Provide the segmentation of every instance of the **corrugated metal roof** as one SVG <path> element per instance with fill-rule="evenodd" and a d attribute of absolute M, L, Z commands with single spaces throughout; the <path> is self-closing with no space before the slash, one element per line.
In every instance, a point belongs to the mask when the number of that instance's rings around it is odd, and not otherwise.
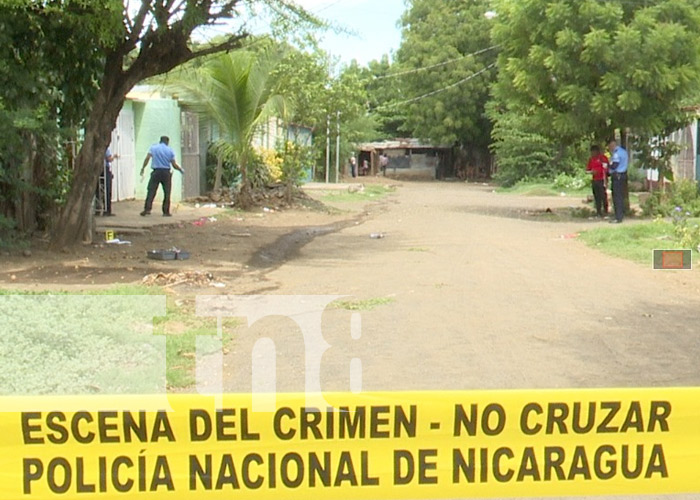
<path fill-rule="evenodd" d="M 371 150 L 409 149 L 450 149 L 452 146 L 439 145 L 424 143 L 418 139 L 408 138 L 400 138 L 386 141 L 365 143 L 359 145 L 359 149 L 364 151 Z"/>

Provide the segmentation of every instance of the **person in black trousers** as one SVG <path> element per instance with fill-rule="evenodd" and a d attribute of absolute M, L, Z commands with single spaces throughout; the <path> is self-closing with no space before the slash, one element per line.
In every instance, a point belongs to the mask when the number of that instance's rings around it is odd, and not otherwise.
<path fill-rule="evenodd" d="M 627 176 L 629 161 L 629 157 L 627 151 L 622 147 L 618 145 L 616 141 L 613 139 L 608 142 L 608 149 L 612 155 L 610 161 L 611 165 L 609 170 L 611 175 L 612 181 L 613 200 L 615 215 L 615 219 L 610 223 L 620 223 L 624 220 L 625 206 L 625 202 L 627 194 Z"/>
<path fill-rule="evenodd" d="M 107 147 L 104 157 L 103 169 L 100 175 L 96 192 L 98 203 L 100 210 L 95 213 L 105 216 L 112 216 L 116 215 L 112 211 L 112 193 L 113 175 L 111 167 L 113 161 L 117 159 L 118 155 L 112 154 L 110 149 Z"/>
<path fill-rule="evenodd" d="M 170 200 L 172 181 L 171 166 L 184 175 L 184 170 L 180 167 L 176 161 L 174 151 L 169 146 L 169 138 L 166 136 L 162 136 L 159 143 L 152 145 L 142 165 L 141 174 L 142 177 L 150 159 L 152 171 L 148 186 L 147 197 L 145 202 L 144 209 L 140 214 L 142 216 L 150 215 L 155 197 L 159 186 L 163 186 L 164 196 L 162 207 L 163 216 L 167 217 L 171 216 L 170 207 Z"/>
<path fill-rule="evenodd" d="M 608 212 L 607 201 L 607 191 L 605 186 L 608 164 L 608 158 L 601 153 L 601 149 L 598 145 L 594 145 L 590 149 L 591 156 L 588 162 L 586 170 L 592 174 L 592 187 L 595 203 L 596 212 L 598 216 L 602 218 Z"/>

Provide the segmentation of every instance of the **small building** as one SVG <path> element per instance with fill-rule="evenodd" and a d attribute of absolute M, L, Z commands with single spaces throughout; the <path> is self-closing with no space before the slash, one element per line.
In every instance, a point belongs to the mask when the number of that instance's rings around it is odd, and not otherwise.
<path fill-rule="evenodd" d="M 172 201 L 177 202 L 186 198 L 200 195 L 203 186 L 199 155 L 199 121 L 197 115 L 182 108 L 178 101 L 146 87 L 137 87 L 129 93 L 117 121 L 116 127 L 112 134 L 110 149 L 118 158 L 112 163 L 113 180 L 112 201 L 120 201 L 132 199 L 145 199 L 148 181 L 148 174 L 142 179 L 139 174 L 141 167 L 151 145 L 158 142 L 161 136 L 168 136 L 178 162 L 185 171 L 184 177 L 178 174 L 173 176 Z"/>
<path fill-rule="evenodd" d="M 359 154 L 357 159 L 360 175 L 375 175 L 381 173 L 381 155 L 385 155 L 388 159 L 385 175 L 389 177 L 420 180 L 442 179 L 454 176 L 454 148 L 450 146 L 441 146 L 424 143 L 416 139 L 397 139 L 388 141 L 367 143 L 359 145 Z M 366 160 L 369 168 L 364 173 L 362 166 Z M 346 176 L 351 174 L 347 171 Z"/>

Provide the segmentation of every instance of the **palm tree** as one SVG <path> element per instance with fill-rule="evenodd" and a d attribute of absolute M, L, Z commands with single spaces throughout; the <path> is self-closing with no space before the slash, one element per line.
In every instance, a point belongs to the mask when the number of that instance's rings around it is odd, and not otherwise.
<path fill-rule="evenodd" d="M 244 208 L 251 205 L 251 197 L 248 167 L 252 149 L 252 141 L 259 126 L 264 123 L 272 116 L 284 117 L 286 113 L 286 100 L 277 93 L 271 76 L 272 72 L 280 57 L 273 53 L 256 54 L 244 51 L 237 51 L 219 55 L 209 60 L 201 67 L 188 75 L 184 75 L 173 87 L 180 94 L 180 98 L 200 113 L 213 119 L 220 129 L 220 137 L 213 147 L 217 162 L 214 191 L 220 191 L 223 166 L 224 160 L 238 165 L 241 173 L 241 183 L 238 203 Z"/>

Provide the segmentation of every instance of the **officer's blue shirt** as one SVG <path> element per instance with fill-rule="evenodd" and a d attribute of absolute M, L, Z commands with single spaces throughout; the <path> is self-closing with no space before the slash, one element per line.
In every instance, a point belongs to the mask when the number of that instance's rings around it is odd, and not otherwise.
<path fill-rule="evenodd" d="M 624 148 L 620 146 L 617 146 L 612 155 L 611 160 L 611 164 L 617 164 L 617 166 L 614 170 L 615 173 L 626 173 L 628 169 L 629 158 L 628 154 Z"/>
<path fill-rule="evenodd" d="M 167 145 L 163 143 L 159 143 L 154 145 L 148 150 L 152 157 L 151 167 L 154 169 L 171 169 L 171 161 L 175 159 L 174 151 Z"/>
<path fill-rule="evenodd" d="M 105 153 L 104 160 L 104 165 L 105 169 L 110 169 L 111 167 L 111 163 L 109 160 L 109 159 L 112 155 L 110 148 L 107 148 Z"/>

